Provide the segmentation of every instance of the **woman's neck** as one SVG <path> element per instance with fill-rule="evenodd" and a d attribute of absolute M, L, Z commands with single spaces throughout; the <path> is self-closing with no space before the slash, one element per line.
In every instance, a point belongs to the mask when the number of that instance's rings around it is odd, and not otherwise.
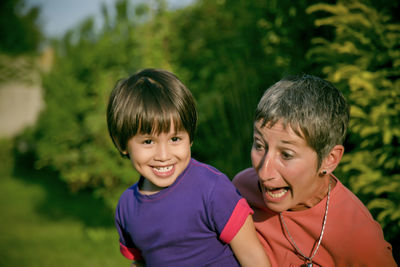
<path fill-rule="evenodd" d="M 330 190 L 334 188 L 336 184 L 336 180 L 332 178 L 328 173 L 325 177 L 319 179 L 323 179 L 316 187 L 314 191 L 316 193 L 308 199 L 308 200 L 303 203 L 299 203 L 293 208 L 287 210 L 289 211 L 298 211 L 305 210 L 311 208 L 315 206 L 319 203 L 328 195 L 329 187 L 329 183 L 331 183 Z"/>

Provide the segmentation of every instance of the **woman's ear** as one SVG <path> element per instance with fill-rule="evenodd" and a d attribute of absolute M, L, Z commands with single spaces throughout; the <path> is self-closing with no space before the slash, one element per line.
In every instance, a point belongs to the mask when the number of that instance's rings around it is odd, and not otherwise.
<path fill-rule="evenodd" d="M 331 173 L 335 170 L 339 163 L 342 157 L 344 152 L 344 148 L 343 145 L 337 145 L 335 146 L 334 146 L 325 158 L 322 163 L 320 169 L 322 172 Z"/>

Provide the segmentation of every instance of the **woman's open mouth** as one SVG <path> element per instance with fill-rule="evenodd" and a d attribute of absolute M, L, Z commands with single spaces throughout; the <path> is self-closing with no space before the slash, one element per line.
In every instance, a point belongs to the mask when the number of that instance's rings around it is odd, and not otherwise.
<path fill-rule="evenodd" d="M 287 194 L 290 188 L 288 187 L 280 187 L 274 188 L 268 187 L 264 187 L 265 197 L 268 199 L 266 200 L 272 201 L 274 202 L 279 201 L 284 198 Z"/>
<path fill-rule="evenodd" d="M 276 198 L 282 197 L 288 190 L 287 188 L 281 188 L 279 189 L 267 190 L 267 192 L 271 197 Z"/>

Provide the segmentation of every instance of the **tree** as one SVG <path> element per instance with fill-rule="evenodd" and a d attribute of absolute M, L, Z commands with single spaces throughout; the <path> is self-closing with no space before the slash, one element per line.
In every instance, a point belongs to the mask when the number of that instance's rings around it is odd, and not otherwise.
<path fill-rule="evenodd" d="M 0 3 L 0 83 L 14 81 L 24 82 L 29 84 L 37 82 L 39 75 L 35 72 L 36 62 L 35 54 L 36 56 L 40 44 L 43 39 L 43 35 L 39 23 L 40 7 L 33 7 L 26 10 L 24 0 L 2 0 Z"/>
<path fill-rule="evenodd" d="M 49 73 L 43 76 L 43 85 L 45 93 L 46 108 L 40 117 L 36 127 L 28 138 L 33 146 L 36 158 L 35 167 L 40 168 L 48 168 L 57 171 L 61 179 L 67 183 L 72 191 L 87 190 L 93 191 L 96 196 L 104 198 L 110 207 L 114 207 L 121 192 L 138 179 L 138 175 L 133 169 L 129 160 L 122 159 L 108 135 L 106 123 L 106 107 L 109 95 L 117 80 L 126 77 L 149 64 L 155 67 L 168 67 L 163 54 L 163 37 L 167 30 L 162 22 L 164 15 L 160 16 L 148 23 L 149 9 L 142 5 L 137 7 L 130 5 L 128 0 L 116 1 L 115 10 L 115 17 L 110 17 L 108 9 L 103 5 L 103 13 L 105 20 L 105 25 L 101 31 L 95 31 L 93 19 L 89 17 L 77 28 L 66 33 L 62 40 L 54 41 L 56 54 L 54 66 Z"/>
<path fill-rule="evenodd" d="M 286 74 L 296 73 L 307 70 L 310 66 L 304 57 L 314 34 L 313 16 L 307 15 L 304 11 L 310 1 L 265 1 L 261 0 L 251 1 L 220 1 L 202 0 L 195 5 L 180 11 L 172 20 L 174 27 L 171 38 L 171 63 L 192 91 L 198 103 L 199 115 L 198 131 L 193 147 L 193 154 L 201 160 L 213 164 L 231 177 L 241 170 L 250 166 L 250 151 L 252 142 L 253 116 L 255 108 L 262 94 L 267 88 Z"/>
<path fill-rule="evenodd" d="M 38 47 L 43 39 L 43 35 L 40 28 L 39 21 L 40 7 L 33 7 L 25 11 L 24 12 L 25 6 L 24 0 L 2 0 L 0 3 L 0 53 L 12 54 L 31 53 L 37 52 Z"/>
<path fill-rule="evenodd" d="M 346 144 L 349 149 L 343 158 L 340 169 L 342 178 L 367 206 L 383 227 L 387 239 L 395 241 L 400 235 L 400 100 L 400 24 L 392 18 L 385 10 L 379 11 L 365 3 L 354 1 L 338 1 L 337 5 L 319 4 L 308 7 L 308 13 L 326 12 L 324 17 L 315 21 L 316 26 L 333 28 L 335 34 L 332 40 L 317 37 L 313 41 L 314 47 L 308 52 L 308 58 L 320 65 L 325 76 L 342 90 L 351 105 L 351 116 L 349 137 Z"/>

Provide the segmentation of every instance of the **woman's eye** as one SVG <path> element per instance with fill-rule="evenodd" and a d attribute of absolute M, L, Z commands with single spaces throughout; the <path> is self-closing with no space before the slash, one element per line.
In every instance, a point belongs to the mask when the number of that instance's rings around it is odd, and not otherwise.
<path fill-rule="evenodd" d="M 257 150 L 262 150 L 263 149 L 263 145 L 260 143 L 256 141 L 253 142 L 253 147 Z"/>
<path fill-rule="evenodd" d="M 282 158 L 286 160 L 293 158 L 293 155 L 291 153 L 285 152 L 280 153 L 282 154 Z"/>

